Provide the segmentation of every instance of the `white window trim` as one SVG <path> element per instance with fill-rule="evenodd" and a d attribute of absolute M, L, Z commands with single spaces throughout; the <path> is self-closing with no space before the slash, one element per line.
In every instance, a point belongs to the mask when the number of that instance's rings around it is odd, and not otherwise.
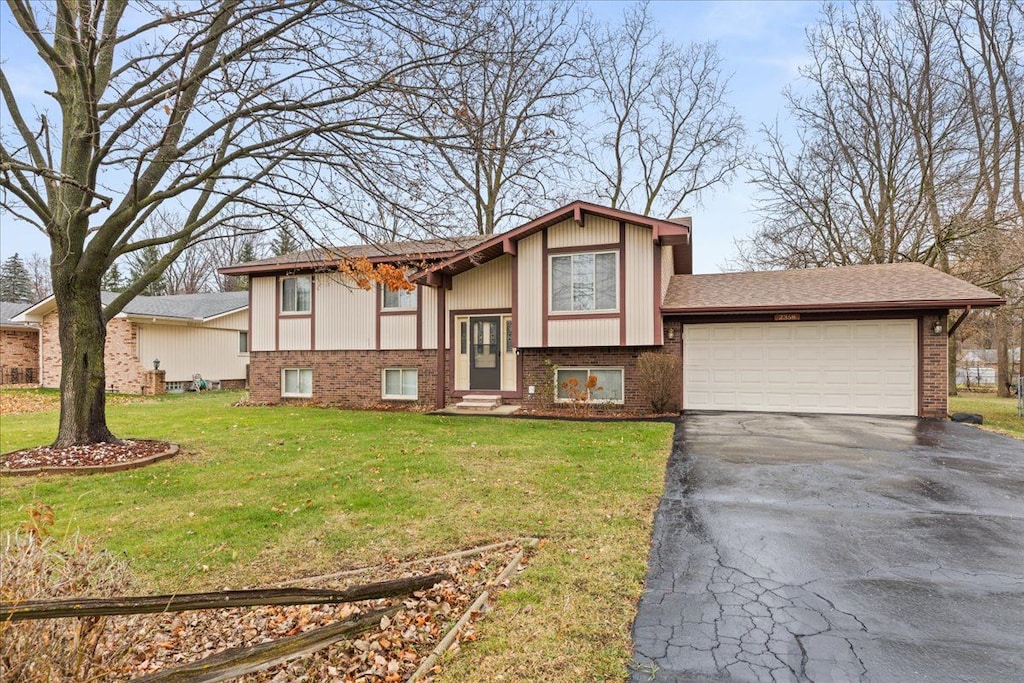
<path fill-rule="evenodd" d="M 388 367 L 381 370 L 381 397 L 386 400 L 407 401 L 416 401 L 419 399 L 418 372 L 418 367 Z M 417 392 L 415 396 L 398 395 L 386 394 L 386 375 L 388 371 L 415 371 L 417 374 L 417 379 L 416 386 Z"/>
<path fill-rule="evenodd" d="M 548 311 L 551 316 L 562 316 L 617 313 L 621 307 L 620 277 L 621 259 L 619 250 L 599 250 L 595 251 L 587 251 L 556 253 L 548 254 Z M 555 310 L 553 306 L 555 293 L 553 260 L 560 257 L 572 257 L 584 255 L 594 255 L 595 257 L 600 254 L 612 254 L 616 255 L 615 264 L 615 272 L 614 283 L 616 304 L 614 308 L 608 309 L 564 310 Z M 570 290 L 570 302 L 572 299 L 572 295 Z"/>
<path fill-rule="evenodd" d="M 308 275 L 289 275 L 279 279 L 278 284 L 280 300 L 279 315 L 283 317 L 290 316 L 308 316 L 312 315 L 313 299 L 312 293 L 314 284 L 312 276 Z M 310 285 L 310 306 L 309 310 L 302 310 L 286 311 L 284 308 L 285 304 L 284 295 L 284 282 L 289 279 L 304 279 L 309 281 Z"/>
<path fill-rule="evenodd" d="M 407 306 L 389 307 L 385 306 L 386 294 L 389 291 L 386 285 L 381 285 L 380 289 L 381 305 L 381 312 L 414 312 L 418 309 L 419 295 L 419 287 L 407 293 L 414 298 L 412 306 Z M 396 292 L 405 290 L 393 290 Z"/>
<path fill-rule="evenodd" d="M 313 376 L 312 375 L 312 368 L 282 368 L 281 373 L 281 397 L 287 397 L 308 398 L 312 397 Z M 299 372 L 306 371 L 310 372 L 310 393 L 292 393 L 286 392 L 285 388 L 286 386 L 285 373 L 289 371 L 294 371 Z M 300 376 L 300 387 L 301 385 L 301 374 Z"/>
<path fill-rule="evenodd" d="M 594 370 L 607 372 L 612 371 L 618 371 L 621 378 L 621 384 L 623 397 L 617 400 L 613 399 L 594 399 L 589 396 L 589 389 L 588 392 L 588 398 L 586 402 L 592 404 L 608 404 L 623 405 L 625 401 L 625 379 L 624 368 L 616 366 L 606 367 L 599 366 L 585 367 L 564 367 L 560 366 L 554 369 L 555 403 L 570 403 L 571 399 L 559 397 L 560 384 L 558 380 L 558 373 L 562 371 L 586 371 L 588 377 L 592 375 Z"/>

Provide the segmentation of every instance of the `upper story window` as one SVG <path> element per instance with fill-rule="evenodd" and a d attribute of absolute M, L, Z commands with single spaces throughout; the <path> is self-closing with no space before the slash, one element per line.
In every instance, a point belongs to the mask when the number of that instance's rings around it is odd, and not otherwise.
<path fill-rule="evenodd" d="M 551 256 L 551 312 L 600 311 L 617 311 L 618 256 L 617 252 L 591 252 Z"/>
<path fill-rule="evenodd" d="M 417 306 L 416 290 L 408 291 L 403 289 L 391 290 L 385 286 L 383 289 L 383 302 L 382 306 L 383 310 L 415 310 Z"/>
<path fill-rule="evenodd" d="M 312 283 L 310 276 L 295 276 L 282 278 L 281 283 L 281 311 L 285 313 L 305 313 L 311 311 Z"/>

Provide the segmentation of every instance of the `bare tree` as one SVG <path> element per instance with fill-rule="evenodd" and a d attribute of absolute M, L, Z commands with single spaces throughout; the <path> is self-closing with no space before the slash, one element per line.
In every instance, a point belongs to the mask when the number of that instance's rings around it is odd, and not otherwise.
<path fill-rule="evenodd" d="M 554 187 L 563 181 L 571 168 L 567 162 L 576 96 L 581 87 L 579 55 L 576 46 L 579 30 L 572 20 L 574 9 L 572 3 L 546 3 L 533 0 L 494 0 L 469 17 L 462 28 L 462 37 L 479 36 L 466 58 L 459 63 L 440 65 L 420 72 L 427 90 L 444 94 L 431 107 L 412 101 L 419 129 L 437 143 L 426 149 L 418 167 L 420 175 L 411 185 L 420 189 L 420 197 L 441 194 L 450 206 L 451 221 L 471 222 L 479 234 L 490 234 L 509 219 L 527 217 L 548 200 Z"/>
<path fill-rule="evenodd" d="M 38 302 L 52 294 L 52 289 L 50 275 L 50 264 L 48 259 L 44 256 L 34 251 L 26 261 L 26 266 L 32 286 L 32 301 Z"/>
<path fill-rule="evenodd" d="M 626 9 L 620 26 L 589 26 L 586 33 L 589 60 L 592 66 L 592 97 L 602 116 L 602 124 L 588 131 L 581 146 L 585 164 L 594 178 L 594 194 L 617 208 L 626 208 L 644 214 L 673 215 L 689 202 L 699 199 L 702 192 L 729 181 L 745 159 L 745 130 L 740 116 L 727 100 L 729 78 L 724 72 L 715 43 L 676 44 L 665 40 L 654 24 L 646 3 Z"/>
<path fill-rule="evenodd" d="M 269 229 L 283 224 L 296 229 L 323 223 L 358 229 L 365 224 L 360 210 L 366 203 L 393 201 L 388 188 L 389 171 L 404 162 L 394 152 L 394 141 L 409 141 L 408 112 L 387 105 L 404 97 L 427 103 L 417 72 L 440 63 L 453 63 L 470 36 L 454 30 L 472 8 L 453 1 L 411 0 L 398 5 L 367 0 L 202 0 L 176 5 L 141 0 L 129 9 L 128 0 L 8 0 L 10 14 L 53 81 L 39 85 L 54 101 L 37 109 L 37 121 L 26 118 L 33 110 L 15 97 L 5 70 L 0 70 L 0 91 L 11 121 L 0 142 L 0 204 L 9 215 L 43 232 L 50 240 L 51 272 L 60 321 L 59 336 L 63 355 L 60 424 L 55 446 L 116 440 L 105 423 L 103 351 L 106 321 L 164 272 L 187 248 L 228 222 L 243 216 Z M 163 255 L 105 307 L 99 299 L 101 277 L 115 260 L 153 246 L 164 247 Z M 176 231 L 155 237 L 143 238 L 141 228 L 160 209 L 182 216 Z"/>

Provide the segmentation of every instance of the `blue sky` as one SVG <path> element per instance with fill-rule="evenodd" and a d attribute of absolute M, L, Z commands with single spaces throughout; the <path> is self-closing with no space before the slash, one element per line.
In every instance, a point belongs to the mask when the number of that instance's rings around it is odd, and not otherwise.
<path fill-rule="evenodd" d="M 804 28 L 818 16 L 820 5 L 816 2 L 662 2 L 652 3 L 652 13 L 667 37 L 682 42 L 711 40 L 718 43 L 726 72 L 731 73 L 731 100 L 744 118 L 752 142 L 757 142 L 760 124 L 773 122 L 784 115 L 782 90 L 797 78 L 797 68 L 805 61 Z M 746 182 L 746 173 L 742 172 L 732 186 L 705 196 L 701 205 L 687 208 L 694 219 L 694 264 L 696 273 L 711 273 L 723 269 L 736 254 L 735 241 L 749 235 L 755 226 L 756 217 L 753 213 L 753 190 Z M 22 88 L 39 90 L 38 81 L 49 82 L 49 74 L 40 72 L 37 60 L 15 36 L 18 28 L 12 27 L 10 13 L 4 8 L 0 13 L 0 57 L 16 91 Z M 25 256 L 33 252 L 47 253 L 48 244 L 44 235 L 0 213 L 0 259 L 17 252 Z M 618 18 L 627 2 L 592 2 L 588 7 L 596 18 Z M 7 113 L 0 113 L 0 123 L 9 124 Z"/>

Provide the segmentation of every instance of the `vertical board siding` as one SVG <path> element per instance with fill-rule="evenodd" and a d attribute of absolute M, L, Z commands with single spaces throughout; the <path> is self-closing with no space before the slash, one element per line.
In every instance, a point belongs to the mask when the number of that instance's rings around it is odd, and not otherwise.
<path fill-rule="evenodd" d="M 315 299 L 316 331 L 316 350 L 366 350 L 374 348 L 375 314 L 375 291 L 361 289 L 345 282 L 339 276 L 317 275 L 317 290 Z"/>
<path fill-rule="evenodd" d="M 543 324 L 547 303 L 543 301 L 542 264 L 542 234 L 537 233 L 519 242 L 515 265 L 518 269 L 517 281 L 518 285 L 518 319 L 515 323 L 518 327 L 518 347 L 542 347 Z"/>
<path fill-rule="evenodd" d="M 254 351 L 273 351 L 275 346 L 276 304 L 276 277 L 252 277 L 250 281 L 252 308 L 251 312 L 252 328 L 250 332 L 250 349 Z"/>
<path fill-rule="evenodd" d="M 662 252 L 661 261 L 661 293 L 660 291 L 661 301 L 659 304 L 664 301 L 664 297 L 667 292 L 671 276 L 674 274 L 674 264 L 673 260 L 674 256 L 673 250 L 673 246 L 660 246 Z"/>
<path fill-rule="evenodd" d="M 548 228 L 548 248 L 558 248 L 617 243 L 619 239 L 619 222 L 607 218 L 584 214 L 584 224 L 581 228 L 571 219 L 567 219 Z"/>
<path fill-rule="evenodd" d="M 448 294 L 449 310 L 511 308 L 511 269 L 514 261 L 510 255 L 505 255 L 452 277 L 452 289 Z"/>
<path fill-rule="evenodd" d="M 625 292 L 620 294 L 628 302 L 626 308 L 626 345 L 635 346 L 653 345 L 654 341 L 654 275 L 653 271 L 655 246 L 649 229 L 627 224 L 625 256 L 626 275 Z"/>
<path fill-rule="evenodd" d="M 619 346 L 619 318 L 581 319 L 561 320 L 554 318 L 549 321 L 549 347 Z"/>
<path fill-rule="evenodd" d="M 380 349 L 385 350 L 416 350 L 416 315 L 412 313 L 399 315 L 382 315 L 380 321 Z"/>
<path fill-rule="evenodd" d="M 278 322 L 279 328 L 278 344 L 280 350 L 311 350 L 311 320 L 309 316 L 300 317 L 281 317 Z"/>
<path fill-rule="evenodd" d="M 423 349 L 437 349 L 437 289 L 433 287 L 421 286 L 419 290 L 422 332 L 422 341 Z"/>
<path fill-rule="evenodd" d="M 207 325 L 195 324 L 182 325 L 154 324 L 141 325 L 138 340 L 139 354 L 145 368 L 149 363 L 149 359 L 159 358 L 161 370 L 166 370 L 166 382 L 190 381 L 197 372 L 206 380 L 230 380 L 245 379 L 245 367 L 249 360 L 248 354 L 239 353 L 239 331 L 245 329 L 244 318 L 241 327 L 229 328 L 223 323 L 245 313 L 213 321 Z"/>

